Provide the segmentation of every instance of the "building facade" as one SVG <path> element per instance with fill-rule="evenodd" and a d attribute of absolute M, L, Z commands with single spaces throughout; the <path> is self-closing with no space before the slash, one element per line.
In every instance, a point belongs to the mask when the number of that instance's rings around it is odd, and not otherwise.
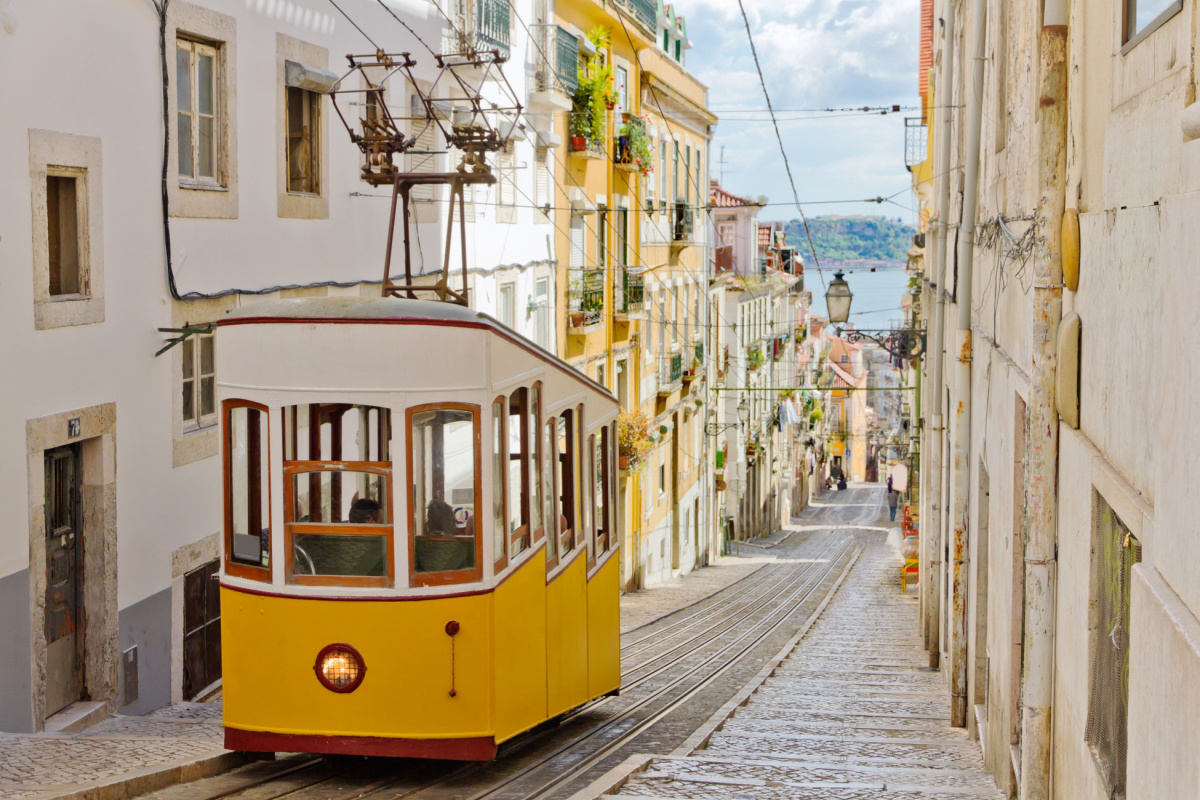
<path fill-rule="evenodd" d="M 1187 487 L 1195 483 L 1196 414 L 1189 412 L 1199 379 L 1180 322 L 1200 292 L 1193 267 L 1200 106 L 1196 105 L 1196 3 L 1085 2 L 942 2 L 924 19 L 929 74 L 926 163 L 913 166 L 915 189 L 930 224 L 913 263 L 924 280 L 920 305 L 932 345 L 923 366 L 920 492 L 922 626 L 932 666 L 940 666 L 952 690 L 952 721 L 975 735 L 1000 788 L 1019 798 L 1182 798 L 1195 796 L 1200 780 L 1192 753 L 1200 749 L 1195 710 L 1200 702 L 1200 565 Z"/>

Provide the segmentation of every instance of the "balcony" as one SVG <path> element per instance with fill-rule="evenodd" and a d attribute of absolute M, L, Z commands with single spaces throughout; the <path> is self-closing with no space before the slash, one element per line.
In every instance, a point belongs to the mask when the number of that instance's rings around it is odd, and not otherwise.
<path fill-rule="evenodd" d="M 927 160 L 928 154 L 928 132 L 927 121 L 925 117 L 905 118 L 905 165 L 910 171 L 913 166 L 920 164 Z"/>
<path fill-rule="evenodd" d="M 442 49 L 444 55 L 455 53 L 498 51 L 503 59 L 509 59 L 511 51 L 510 32 L 511 28 L 510 7 L 507 0 L 460 0 L 451 16 L 452 24 L 444 29 Z"/>
<path fill-rule="evenodd" d="M 684 371 L 683 378 L 686 381 L 693 381 L 699 377 L 702 371 L 704 350 L 704 345 L 702 341 L 695 343 L 694 348 L 691 354 L 693 356 L 691 366 Z"/>
<path fill-rule="evenodd" d="M 658 394 L 662 396 L 668 396 L 681 388 L 683 379 L 683 360 L 682 353 L 665 354 L 659 357 Z"/>
<path fill-rule="evenodd" d="M 572 270 L 570 274 L 568 325 L 569 333 L 585 334 L 603 323 L 604 301 L 604 272 L 599 270 L 584 271 L 580 270 Z"/>
<path fill-rule="evenodd" d="M 615 316 L 626 321 L 643 318 L 645 314 L 644 291 L 644 277 L 640 274 L 635 274 L 627 267 L 621 270 L 621 283 Z"/>
<path fill-rule="evenodd" d="M 539 93 L 554 93 L 563 98 L 559 102 L 565 109 L 570 109 L 570 100 L 578 86 L 579 39 L 562 27 L 552 24 L 539 24 L 529 26 L 536 43 L 534 58 L 537 64 L 533 91 Z"/>
<path fill-rule="evenodd" d="M 570 116 L 570 144 L 569 151 L 571 156 L 579 158 L 592 159 L 607 159 L 607 154 L 603 136 L 591 138 L 577 134 L 576 131 L 589 129 L 590 125 L 586 112 L 572 112 Z"/>
<path fill-rule="evenodd" d="M 681 200 L 676 200 L 673 218 L 672 243 L 677 244 L 683 244 L 688 242 L 692 239 L 694 231 L 694 211 L 687 203 Z"/>
<path fill-rule="evenodd" d="M 657 32 L 657 0 L 617 0 L 617 4 L 632 14 L 634 19 L 644 30 L 650 34 L 650 38 L 655 39 Z"/>

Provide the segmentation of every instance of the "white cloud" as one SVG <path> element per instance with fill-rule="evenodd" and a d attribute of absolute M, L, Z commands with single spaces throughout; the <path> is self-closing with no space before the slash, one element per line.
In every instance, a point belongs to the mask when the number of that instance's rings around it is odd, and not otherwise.
<path fill-rule="evenodd" d="M 904 189 L 910 180 L 904 166 L 903 114 L 796 120 L 807 109 L 919 104 L 917 77 L 919 3 L 915 0 L 744 0 L 762 67 L 802 201 L 883 196 Z M 694 47 L 689 53 L 689 69 L 710 88 L 709 101 L 720 117 L 722 109 L 759 108 L 763 114 L 726 114 L 719 124 L 714 142 L 712 174 L 717 177 L 720 146 L 725 145 L 725 184 L 732 192 L 752 196 L 767 194 L 774 202 L 792 199 L 773 130 L 766 118 L 762 93 L 737 0 L 683 0 L 675 5 L 685 15 Z M 910 216 L 895 205 L 843 206 L 805 208 L 807 213 L 871 213 Z M 769 208 L 763 218 L 796 216 L 792 208 Z M 895 198 L 908 206 L 905 194 Z"/>

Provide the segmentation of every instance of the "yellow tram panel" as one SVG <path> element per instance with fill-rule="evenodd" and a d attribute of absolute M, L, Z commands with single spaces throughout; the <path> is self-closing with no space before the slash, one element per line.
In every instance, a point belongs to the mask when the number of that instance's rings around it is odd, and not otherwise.
<path fill-rule="evenodd" d="M 620 668 L 620 647 L 619 560 L 618 554 L 614 553 L 600 566 L 587 583 L 588 685 L 588 695 L 592 697 L 607 694 L 619 688 L 621 679 Z"/>
<path fill-rule="evenodd" d="M 494 607 L 495 697 L 495 741 L 500 743 L 541 723 L 547 718 L 546 680 L 547 676 L 547 650 L 545 566 L 545 551 L 543 547 L 530 558 L 512 575 L 497 587 L 492 595 Z"/>
<path fill-rule="evenodd" d="M 491 594 L 432 599 L 417 602 L 296 598 L 254 594 L 223 588 L 221 593 L 223 650 L 225 663 L 223 684 L 225 724 L 228 728 L 292 735 L 421 739 L 491 737 Z M 313 670 L 314 656 L 331 641 L 349 643 L 361 653 L 368 669 L 359 689 L 342 695 L 325 690 Z M 460 631 L 454 638 L 453 687 L 451 681 L 451 638 L 444 632 L 447 621 L 459 621 Z"/>
<path fill-rule="evenodd" d="M 587 673 L 587 601 L 585 560 L 580 554 L 549 582 L 546 588 L 547 615 L 548 716 L 553 717 L 580 705 L 589 699 Z"/>

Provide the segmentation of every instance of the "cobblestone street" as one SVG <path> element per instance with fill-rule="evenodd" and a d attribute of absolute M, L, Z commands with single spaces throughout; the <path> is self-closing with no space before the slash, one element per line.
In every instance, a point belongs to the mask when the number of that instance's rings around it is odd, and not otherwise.
<path fill-rule="evenodd" d="M 643 798 L 837 800 L 930 800 L 1004 797 L 983 767 L 979 748 L 963 731 L 949 727 L 949 698 L 940 674 L 928 671 L 916 635 L 916 595 L 903 596 L 896 587 L 900 558 L 895 543 L 877 528 L 862 535 L 866 546 L 857 563 L 817 623 L 755 693 L 697 751 L 652 758 L 612 796 L 628 799 Z"/>

